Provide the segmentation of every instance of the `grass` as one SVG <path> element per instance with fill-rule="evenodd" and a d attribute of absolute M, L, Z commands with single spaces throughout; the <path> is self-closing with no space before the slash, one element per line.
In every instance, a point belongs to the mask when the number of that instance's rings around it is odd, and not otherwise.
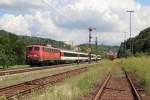
<path fill-rule="evenodd" d="M 126 58 L 118 60 L 118 63 L 122 65 L 127 71 L 132 72 L 133 72 L 135 76 L 144 87 L 148 95 L 149 94 L 150 96 L 150 57 L 133 57 L 129 58 Z"/>
<path fill-rule="evenodd" d="M 54 86 L 50 86 L 49 88 L 43 89 L 45 90 L 41 93 L 42 92 L 32 92 L 32 94 L 24 99 L 27 100 L 74 100 L 79 99 L 83 96 L 88 94 L 92 89 L 93 88 L 93 84 L 97 82 L 101 82 L 103 79 L 106 73 L 111 70 L 114 65 L 112 61 L 111 61 L 104 60 L 92 66 L 96 66 L 92 68 L 91 68 L 87 71 L 77 76 L 75 76 L 71 78 L 65 80 L 65 81 Z"/>
<path fill-rule="evenodd" d="M 43 77 L 48 76 L 52 74 L 58 73 L 59 72 L 63 70 L 63 71 L 68 70 L 74 68 L 72 67 L 81 66 L 79 65 L 74 65 L 72 66 L 60 67 L 56 68 L 41 70 L 28 72 L 16 74 L 1 76 L 0 77 L 0 88 L 5 87 L 11 85 L 15 85 L 13 84 L 24 82 L 28 80 L 33 80 L 34 79 Z"/>
<path fill-rule="evenodd" d="M 7 68 L 6 69 L 16 68 L 20 68 L 29 67 L 29 65 L 12 65 L 14 66 L 10 66 Z M 4 69 L 3 68 L 0 64 L 0 69 Z"/>
<path fill-rule="evenodd" d="M 10 68 L 19 68 L 30 67 L 30 65 L 13 65 L 15 66 L 10 66 Z"/>

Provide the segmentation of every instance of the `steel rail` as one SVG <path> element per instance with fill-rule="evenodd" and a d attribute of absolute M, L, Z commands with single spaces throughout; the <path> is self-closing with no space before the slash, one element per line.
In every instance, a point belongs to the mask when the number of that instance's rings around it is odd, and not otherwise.
<path fill-rule="evenodd" d="M 48 69 L 60 67 L 69 66 L 73 64 L 61 64 L 59 65 L 46 66 L 40 67 L 36 67 L 22 68 L 11 69 L 5 70 L 0 70 L 0 76 L 2 76 L 9 75 L 22 73 L 27 72 L 35 71 Z"/>
<path fill-rule="evenodd" d="M 97 93 L 92 100 L 99 100 L 100 97 L 106 86 L 109 81 L 110 77 L 111 79 L 111 74 L 109 72 L 108 74 L 102 85 L 98 91 Z"/>
<path fill-rule="evenodd" d="M 126 71 L 124 70 L 125 75 L 130 85 L 132 91 L 133 97 L 134 95 L 135 100 L 142 100 L 142 99 L 136 89 L 131 79 Z"/>
<path fill-rule="evenodd" d="M 136 89 L 132 81 L 127 72 L 123 69 L 123 70 L 125 74 L 125 78 L 126 77 L 131 89 L 131 91 L 135 100 L 142 100 L 142 99 Z M 95 94 L 92 100 L 99 100 L 105 88 L 108 83 L 110 78 L 111 78 L 111 74 L 109 73 L 106 78 L 102 84 L 102 85 L 96 94 L 96 96 Z"/>

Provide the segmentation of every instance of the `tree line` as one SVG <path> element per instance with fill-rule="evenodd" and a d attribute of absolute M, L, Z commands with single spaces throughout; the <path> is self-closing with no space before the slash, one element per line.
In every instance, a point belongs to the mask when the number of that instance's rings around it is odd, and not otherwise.
<path fill-rule="evenodd" d="M 146 55 L 150 55 L 150 27 L 148 28 L 147 28 L 140 32 L 139 35 L 136 36 L 136 37 L 129 39 L 126 41 L 121 43 L 118 54 L 119 57 L 135 56 L 137 56 L 142 54 Z M 131 42 L 131 47 L 130 45 Z"/>
<path fill-rule="evenodd" d="M 91 52 L 94 54 L 98 53 L 96 54 L 101 55 L 102 58 L 105 58 L 108 52 L 111 50 L 114 52 L 118 52 L 119 46 L 112 46 L 102 45 L 98 45 L 96 50 L 96 45 L 95 44 L 91 44 Z M 82 52 L 87 52 L 88 54 L 88 50 L 89 46 L 88 44 L 82 44 L 80 45 L 79 45 L 81 53 Z"/>

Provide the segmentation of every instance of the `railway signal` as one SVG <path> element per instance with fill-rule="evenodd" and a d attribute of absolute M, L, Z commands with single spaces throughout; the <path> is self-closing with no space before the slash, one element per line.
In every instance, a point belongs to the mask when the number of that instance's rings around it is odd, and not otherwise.
<path fill-rule="evenodd" d="M 95 41 L 96 49 L 96 55 L 97 57 L 97 49 L 98 51 L 97 46 L 98 41 L 97 40 L 97 36 Z M 97 62 L 97 58 L 96 57 L 96 62 Z"/>
<path fill-rule="evenodd" d="M 89 63 L 91 63 L 91 54 L 92 50 L 91 45 L 91 38 L 92 40 L 91 32 L 94 30 L 96 30 L 96 28 L 89 27 L 88 29 L 89 31 L 89 48 L 91 49 L 89 53 Z"/>

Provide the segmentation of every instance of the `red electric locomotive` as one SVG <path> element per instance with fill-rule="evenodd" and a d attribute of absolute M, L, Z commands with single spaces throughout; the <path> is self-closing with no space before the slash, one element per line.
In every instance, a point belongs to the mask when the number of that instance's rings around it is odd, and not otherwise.
<path fill-rule="evenodd" d="M 109 51 L 107 54 L 107 58 L 111 60 L 113 60 L 117 58 L 117 53 L 112 51 Z"/>
<path fill-rule="evenodd" d="M 27 46 L 26 60 L 27 64 L 33 65 L 34 64 L 42 64 L 40 65 L 53 62 L 57 63 L 58 60 L 60 60 L 61 56 L 60 50 L 56 48 L 54 48 L 50 46 L 36 45 L 29 45 L 31 46 Z"/>

